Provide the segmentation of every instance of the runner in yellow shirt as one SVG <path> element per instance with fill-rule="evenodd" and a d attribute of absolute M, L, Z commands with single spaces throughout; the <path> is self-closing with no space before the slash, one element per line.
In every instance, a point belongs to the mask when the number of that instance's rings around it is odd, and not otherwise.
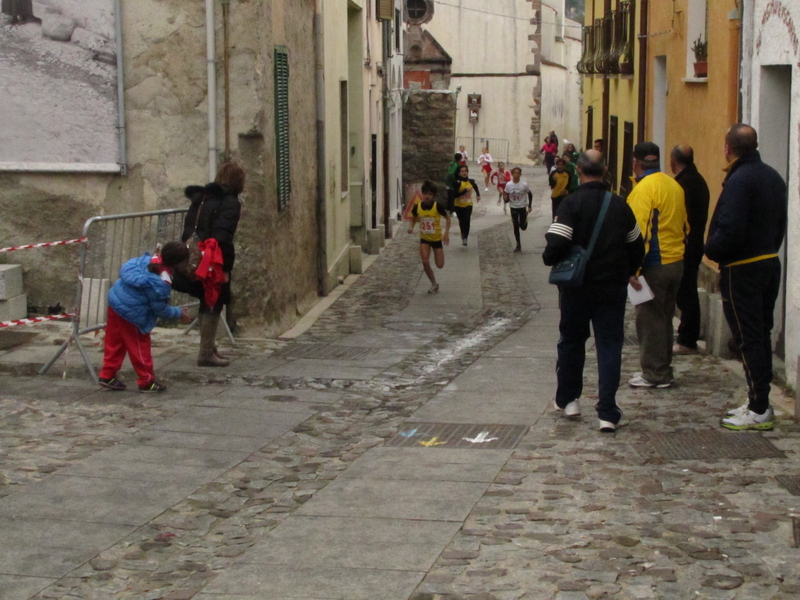
<path fill-rule="evenodd" d="M 431 283 L 431 287 L 428 291 L 429 295 L 439 292 L 439 286 L 436 281 L 434 272 L 430 264 L 430 255 L 432 250 L 436 266 L 440 269 L 444 267 L 444 256 L 443 245 L 449 244 L 449 234 L 451 219 L 445 207 L 435 201 L 437 189 L 433 183 L 426 181 L 422 187 L 422 200 L 412 208 L 413 219 L 409 226 L 408 233 L 412 234 L 416 224 L 420 222 L 420 255 L 424 271 Z M 443 217 L 446 223 L 444 232 L 442 232 L 441 221 Z"/>

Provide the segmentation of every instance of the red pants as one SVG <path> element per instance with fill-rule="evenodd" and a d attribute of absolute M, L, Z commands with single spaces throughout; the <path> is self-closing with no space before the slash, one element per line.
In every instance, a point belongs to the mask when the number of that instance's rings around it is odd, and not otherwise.
<path fill-rule="evenodd" d="M 140 387 L 146 386 L 155 380 L 153 363 L 151 351 L 151 334 L 142 334 L 136 326 L 119 316 L 110 306 L 107 315 L 107 319 L 103 367 L 99 375 L 100 378 L 109 379 L 113 378 L 121 367 L 127 353 L 130 358 L 131 363 L 138 376 L 138 383 Z"/>

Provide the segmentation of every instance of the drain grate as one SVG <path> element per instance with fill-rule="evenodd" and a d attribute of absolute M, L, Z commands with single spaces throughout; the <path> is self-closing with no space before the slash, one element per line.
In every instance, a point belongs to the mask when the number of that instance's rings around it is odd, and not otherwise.
<path fill-rule="evenodd" d="M 626 346 L 637 346 L 639 345 L 638 338 L 636 335 L 629 335 L 624 337 L 624 341 L 623 345 Z"/>
<path fill-rule="evenodd" d="M 430 423 L 412 423 L 407 425 L 387 443 L 387 446 L 398 447 L 461 448 L 490 449 L 514 449 L 526 431 L 528 426 L 514 425 L 486 425 L 464 424 Z"/>
<path fill-rule="evenodd" d="M 325 344 L 297 344 L 289 346 L 278 355 L 282 358 L 297 359 L 336 360 L 361 360 L 367 357 L 376 350 L 373 348 L 365 348 Z"/>
<path fill-rule="evenodd" d="M 651 433 L 647 435 L 652 446 L 665 458 L 669 460 L 697 460 L 742 459 L 785 458 L 785 454 L 768 440 L 759 434 L 755 433 L 736 432 L 726 433 L 714 430 L 699 430 L 695 431 L 683 431 L 671 433 Z"/>
<path fill-rule="evenodd" d="M 795 496 L 800 496 L 800 475 L 780 475 L 776 477 L 779 484 L 783 486 L 789 493 Z"/>

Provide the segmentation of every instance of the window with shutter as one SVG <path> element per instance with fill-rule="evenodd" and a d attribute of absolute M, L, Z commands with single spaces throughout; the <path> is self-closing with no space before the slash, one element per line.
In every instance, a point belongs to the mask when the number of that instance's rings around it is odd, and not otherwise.
<path fill-rule="evenodd" d="M 288 49 L 284 47 L 276 47 L 274 55 L 275 89 L 276 162 L 276 175 L 278 208 L 280 212 L 287 208 L 291 198 L 290 142 L 289 135 L 289 76 Z"/>
<path fill-rule="evenodd" d="M 389 21 L 393 20 L 394 14 L 394 0 L 376 0 L 376 16 L 377 20 L 382 21 Z"/>

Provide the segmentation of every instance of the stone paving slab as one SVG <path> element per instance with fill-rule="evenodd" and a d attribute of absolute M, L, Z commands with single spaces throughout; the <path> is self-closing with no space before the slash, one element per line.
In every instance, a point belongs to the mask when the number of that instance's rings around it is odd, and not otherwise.
<path fill-rule="evenodd" d="M 334 480 L 297 511 L 298 515 L 415 519 L 435 521 L 462 521 L 486 489 L 486 483 L 457 482 L 447 481 L 437 482 L 406 480 L 400 481 L 365 479 Z"/>
<path fill-rule="evenodd" d="M 66 575 L 85 562 L 89 560 L 97 554 L 97 550 L 80 550 L 73 548 L 64 548 L 51 545 L 39 546 L 23 543 L 16 543 L 12 546 L 4 543 L 0 548 L 0 573 L 29 577 L 38 577 L 55 579 Z"/>
<path fill-rule="evenodd" d="M 56 580 L 38 577 L 30 577 L 10 575 L 0 573 L 0 600 L 19 600 L 31 597 L 38 592 L 44 589 Z"/>
<path fill-rule="evenodd" d="M 101 453 L 62 470 L 58 473 L 65 476 L 91 477 L 138 481 L 159 482 L 173 482 L 189 483 L 199 486 L 204 483 L 215 478 L 224 472 L 225 468 L 208 468 L 185 465 L 181 465 L 179 469 L 173 464 L 163 464 L 148 462 L 115 460 L 111 461 Z"/>
<path fill-rule="evenodd" d="M 351 334 L 332 343 L 347 346 L 397 349 L 414 351 L 428 344 L 438 336 L 442 327 L 430 323 L 425 329 L 416 329 L 412 331 L 406 331 L 384 328 L 377 328 Z"/>
<path fill-rule="evenodd" d="M 193 483 L 165 482 L 155 485 L 149 482 L 83 477 L 67 477 L 55 475 L 45 480 L 31 485 L 16 493 L 0 499 L 0 517 L 49 518 L 55 513 L 62 519 L 67 520 L 126 525 L 142 525 L 192 492 L 198 486 Z"/>
<path fill-rule="evenodd" d="M 410 418 L 411 422 L 427 422 L 434 421 L 456 423 L 488 423 L 514 425 L 518 424 L 535 425 L 541 417 L 541 398 L 554 398 L 556 388 L 556 384 L 537 384 L 536 388 L 522 398 L 517 397 L 514 403 L 505 403 L 508 394 L 501 394 L 490 396 L 483 392 L 448 392 L 430 401 Z"/>
<path fill-rule="evenodd" d="M 28 544 L 36 546 L 46 546 L 56 544 L 57 547 L 99 551 L 111 545 L 132 532 L 134 527 L 130 526 L 96 523 L 82 523 L 76 528 L 76 522 L 51 519 L 27 519 L 16 517 L 0 517 L 0 536 L 4 546 L 11 547 Z"/>
<path fill-rule="evenodd" d="M 175 448 L 205 451 L 228 452 L 237 454 L 230 463 L 235 464 L 240 459 L 262 448 L 269 443 L 271 438 L 266 438 L 209 434 L 198 434 L 186 432 L 180 432 L 149 430 L 131 436 L 126 442 L 130 446 L 150 446 L 162 448 L 157 453 L 163 452 L 163 448 Z M 178 457 L 184 459 L 195 456 L 195 452 L 185 452 Z"/>
<path fill-rule="evenodd" d="M 313 568 L 298 566 L 238 564 L 232 567 L 206 588 L 205 592 L 235 595 L 252 595 L 262 600 L 284 600 L 288 598 L 317 598 L 321 600 L 407 600 L 423 576 L 422 572 L 391 570 Z"/>
<path fill-rule="evenodd" d="M 427 571 L 460 528 L 460 523 L 405 520 L 401 519 L 322 517 L 295 516 L 287 519 L 247 553 L 241 561 L 250 564 L 278 565 L 333 568 L 390 570 L 395 571 Z"/>
<path fill-rule="evenodd" d="M 131 443 L 124 443 L 112 447 L 102 452 L 102 459 L 110 464 L 115 464 L 127 461 L 175 466 L 191 466 L 212 469 L 223 469 L 230 468 L 248 457 L 249 452 L 239 452 L 176 447 L 167 447 L 151 445 L 138 446 Z M 151 433 L 159 434 L 159 430 L 146 430 L 138 435 L 145 435 Z M 133 442 L 132 439 L 125 442 Z"/>
<path fill-rule="evenodd" d="M 349 478 L 403 480 L 416 480 L 433 482 L 444 481 L 479 482 L 492 483 L 502 463 L 490 462 L 491 457 L 483 455 L 493 452 L 498 452 L 503 464 L 510 455 L 511 451 L 482 450 L 478 452 L 466 451 L 468 456 L 458 455 L 463 460 L 455 461 L 457 449 L 439 449 L 434 452 L 426 448 L 422 455 L 413 448 L 375 448 L 355 461 L 340 477 Z"/>
<path fill-rule="evenodd" d="M 234 435 L 256 437 L 276 437 L 289 430 L 307 418 L 311 413 L 270 412 L 258 410 L 248 410 L 201 406 L 194 406 L 185 409 L 178 414 L 155 425 L 151 429 L 166 431 L 181 431 L 195 433 L 205 433 L 223 435 Z"/>
<path fill-rule="evenodd" d="M 320 361 L 308 359 L 297 359 L 268 371 L 269 375 L 276 377 L 305 377 L 360 380 L 369 380 L 379 375 L 384 368 L 372 368 L 356 366 L 344 366 L 336 364 L 324 364 Z"/>
<path fill-rule="evenodd" d="M 554 384 L 556 380 L 555 368 L 551 359 L 531 357 L 532 358 L 480 358 L 472 365 L 470 369 L 459 376 L 443 389 L 447 391 L 468 391 L 472 392 L 481 391 L 493 394 L 502 394 L 506 392 L 530 392 L 534 382 L 538 384 Z"/>

